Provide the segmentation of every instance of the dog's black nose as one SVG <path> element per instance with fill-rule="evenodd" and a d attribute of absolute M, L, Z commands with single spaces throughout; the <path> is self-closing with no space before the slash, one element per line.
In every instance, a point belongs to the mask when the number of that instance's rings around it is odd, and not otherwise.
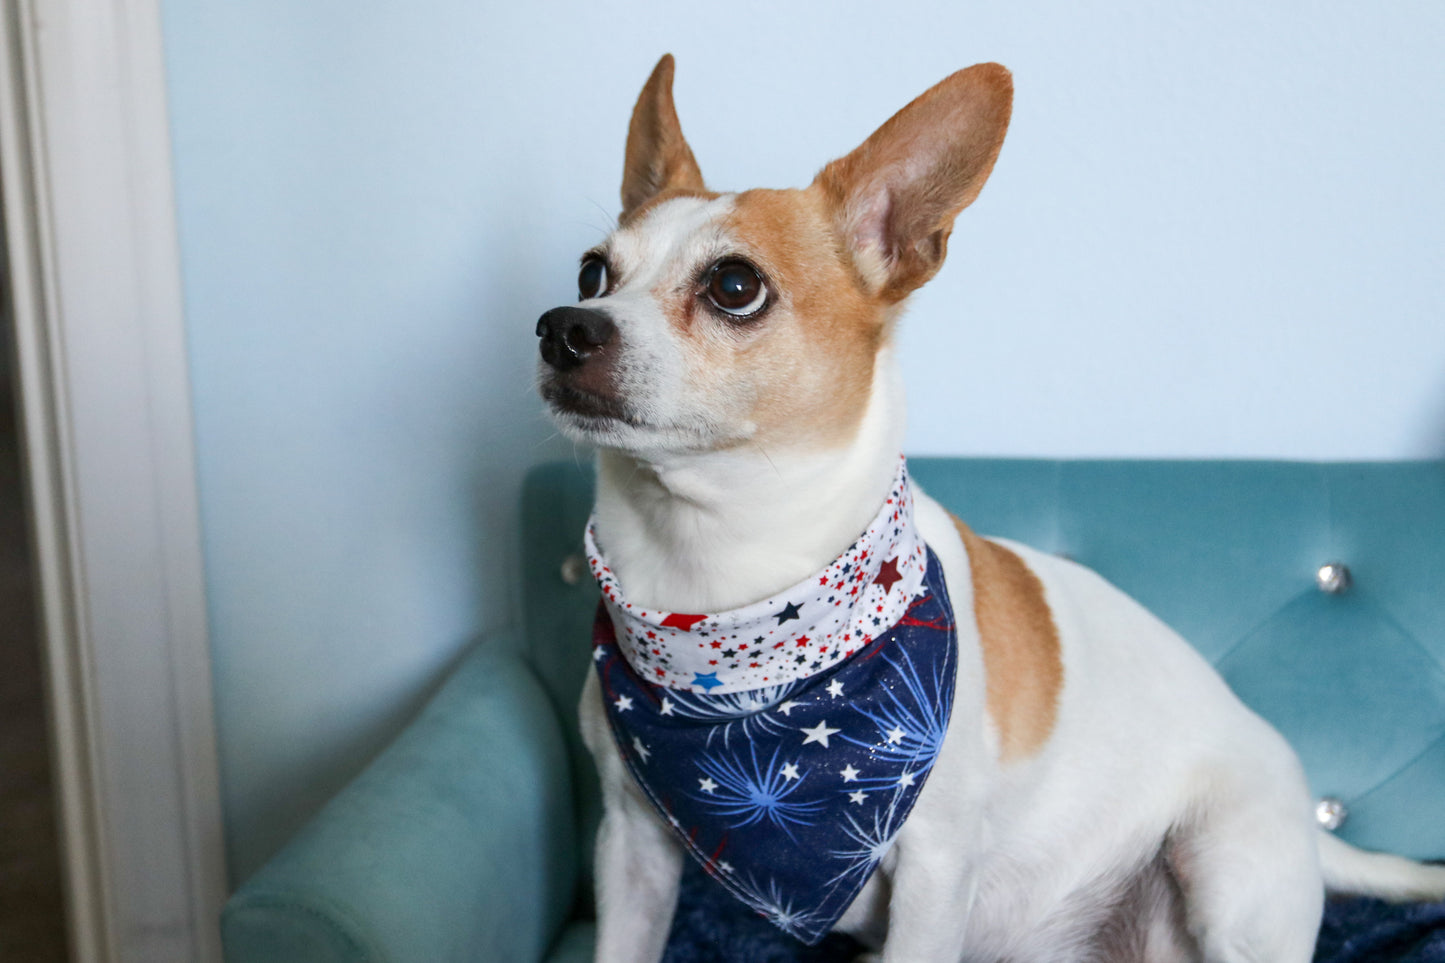
<path fill-rule="evenodd" d="M 566 371 L 580 366 L 598 349 L 608 344 L 616 333 L 616 326 L 605 313 L 594 309 L 567 306 L 555 308 L 544 313 L 537 322 L 536 333 L 541 340 L 540 347 L 541 356 L 547 364 L 560 371 Z"/>

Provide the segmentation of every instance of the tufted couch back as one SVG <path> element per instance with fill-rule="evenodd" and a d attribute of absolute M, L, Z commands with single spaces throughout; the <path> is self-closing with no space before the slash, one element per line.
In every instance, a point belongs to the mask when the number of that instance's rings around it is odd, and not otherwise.
<path fill-rule="evenodd" d="M 1355 844 L 1421 858 L 1445 857 L 1445 462 L 1346 464 L 1208 461 L 1059 461 L 914 458 L 909 467 L 920 486 L 981 533 L 1012 538 L 1089 565 L 1159 615 L 1214 663 L 1238 694 L 1286 736 L 1304 761 L 1315 794 L 1342 802 L 1346 817 L 1338 833 Z M 594 775 L 576 734 L 576 700 L 588 663 L 588 631 L 597 596 L 580 558 L 581 534 L 592 500 L 591 472 L 569 462 L 534 469 L 524 492 L 524 582 L 528 654 L 565 721 L 588 841 L 599 810 Z M 1333 592 L 1322 589 L 1316 574 L 1327 563 L 1341 563 L 1349 572 L 1349 586 Z M 590 873 L 588 845 L 583 848 L 583 875 Z"/>

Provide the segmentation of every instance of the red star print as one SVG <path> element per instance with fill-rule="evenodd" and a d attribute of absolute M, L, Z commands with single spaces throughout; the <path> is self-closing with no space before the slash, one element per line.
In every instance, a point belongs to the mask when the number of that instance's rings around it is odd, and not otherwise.
<path fill-rule="evenodd" d="M 898 559 L 896 557 L 887 561 L 881 566 L 879 574 L 874 580 L 874 584 L 883 585 L 885 592 L 890 591 L 893 585 L 902 579 L 897 566 Z"/>
<path fill-rule="evenodd" d="M 710 644 L 712 648 L 716 649 L 721 648 L 721 641 L 712 641 Z"/>
<path fill-rule="evenodd" d="M 690 631 L 692 627 L 706 619 L 707 615 L 694 615 L 674 613 L 667 616 L 662 622 L 661 626 L 676 628 L 686 631 Z"/>

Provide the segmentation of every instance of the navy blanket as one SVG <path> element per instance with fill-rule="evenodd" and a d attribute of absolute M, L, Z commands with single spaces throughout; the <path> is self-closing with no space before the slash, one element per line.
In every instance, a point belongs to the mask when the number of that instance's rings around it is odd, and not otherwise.
<path fill-rule="evenodd" d="M 862 949 L 851 939 L 834 933 L 812 948 L 800 944 L 730 897 L 689 860 L 664 963 L 850 963 Z M 1445 903 L 1392 905 L 1364 898 L 1335 898 L 1328 901 L 1314 963 L 1445 963 Z"/>

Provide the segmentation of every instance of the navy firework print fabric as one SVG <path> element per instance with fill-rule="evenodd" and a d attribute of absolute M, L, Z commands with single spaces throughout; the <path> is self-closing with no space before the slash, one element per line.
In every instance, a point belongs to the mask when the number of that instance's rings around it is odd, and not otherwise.
<path fill-rule="evenodd" d="M 618 649 L 611 620 L 601 604 L 594 625 L 594 659 L 615 741 L 635 780 L 702 870 L 736 898 L 789 934 L 810 945 L 819 941 L 842 915 L 877 866 L 909 814 L 941 748 L 952 706 L 957 654 L 956 624 L 937 558 L 928 550 L 924 589 L 892 628 L 836 667 L 782 685 L 723 694 L 709 694 L 657 686 L 638 677 Z"/>

